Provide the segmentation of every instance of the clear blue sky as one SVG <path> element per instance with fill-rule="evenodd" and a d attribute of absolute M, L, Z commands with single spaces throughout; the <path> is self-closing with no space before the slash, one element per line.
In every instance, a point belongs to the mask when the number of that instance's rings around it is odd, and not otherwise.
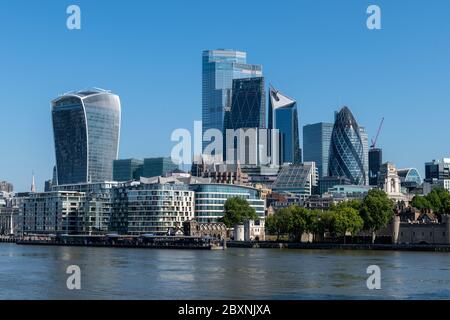
<path fill-rule="evenodd" d="M 249 63 L 262 64 L 267 81 L 299 102 L 301 125 L 322 121 L 332 121 L 334 112 L 342 103 L 349 106 L 360 124 L 366 126 L 371 137 L 375 134 L 381 117 L 387 118 L 378 143 L 384 150 L 385 159 L 396 163 L 398 167 L 415 166 L 423 172 L 424 162 L 450 154 L 450 49 L 450 2 L 446 0 L 422 1 L 351 1 L 247 0 L 209 1 L 205 0 L 123 1 L 119 0 L 45 1 L 3 0 L 0 4 L 0 137 L 0 180 L 12 181 L 18 190 L 29 190 L 31 173 L 35 172 L 38 189 L 42 190 L 44 180 L 50 178 L 54 161 L 53 137 L 51 124 L 50 101 L 61 93 L 93 86 L 110 89 L 121 96 L 122 104 L 122 128 L 120 157 L 144 157 L 170 154 L 171 147 L 170 134 L 174 128 L 192 128 L 194 120 L 201 120 L 201 53 L 203 49 L 230 48 L 247 51 Z M 369 4 L 378 4 L 382 10 L 382 31 L 369 31 L 366 27 L 366 9 Z M 66 7 L 71 4 L 80 5 L 82 12 L 82 31 L 69 31 L 66 27 Z"/>

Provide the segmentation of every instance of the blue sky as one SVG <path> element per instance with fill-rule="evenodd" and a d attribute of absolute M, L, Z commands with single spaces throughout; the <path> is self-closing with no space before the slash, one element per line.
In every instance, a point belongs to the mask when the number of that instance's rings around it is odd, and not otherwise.
<path fill-rule="evenodd" d="M 332 121 L 334 111 L 344 104 L 349 106 L 360 124 L 366 126 L 371 137 L 375 134 L 381 118 L 385 117 L 385 124 L 378 143 L 384 150 L 385 159 L 396 163 L 398 167 L 417 167 L 422 173 L 424 162 L 450 154 L 450 129 L 447 125 L 450 118 L 450 2 L 445 0 L 423 1 L 352 1 L 246 0 L 210 1 L 203 0 L 127 1 L 115 0 L 75 1 L 51 0 L 41 1 L 3 0 L 0 4 L 0 137 L 0 180 L 12 181 L 18 190 L 28 190 L 31 182 L 31 172 L 35 172 L 38 189 L 42 190 L 44 180 L 50 178 L 54 161 L 53 137 L 51 124 L 50 101 L 61 93 L 93 86 L 110 89 L 120 95 L 122 103 L 122 128 L 120 157 L 145 157 L 169 154 L 174 144 L 170 141 L 170 133 L 177 128 L 193 128 L 193 120 L 201 120 L 201 53 L 203 49 L 230 48 L 247 51 L 249 63 L 262 64 L 267 81 L 299 102 L 301 125 L 322 121 Z M 66 8 L 72 4 L 80 5 L 82 13 L 82 30 L 72 32 L 66 28 Z M 366 28 L 366 10 L 369 4 L 378 4 L 382 11 L 382 30 L 371 31 Z"/>

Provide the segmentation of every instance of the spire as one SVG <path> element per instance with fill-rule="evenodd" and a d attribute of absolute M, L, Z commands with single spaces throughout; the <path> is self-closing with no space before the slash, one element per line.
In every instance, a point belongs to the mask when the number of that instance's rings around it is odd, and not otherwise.
<path fill-rule="evenodd" d="M 34 171 L 32 174 L 32 181 L 31 188 L 31 192 L 34 193 L 36 192 L 35 181 Z"/>

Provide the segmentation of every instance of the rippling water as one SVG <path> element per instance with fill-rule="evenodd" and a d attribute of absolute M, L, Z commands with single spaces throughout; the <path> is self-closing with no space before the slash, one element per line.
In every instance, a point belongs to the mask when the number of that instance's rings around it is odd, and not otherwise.
<path fill-rule="evenodd" d="M 387 299 L 450 299 L 450 253 L 355 251 L 333 251 L 260 249 L 230 249 L 223 251 L 203 251 L 101 248 L 19 246 L 12 244 L 0 244 L 0 299 Z M 66 268 L 70 265 L 78 265 L 82 271 L 81 290 L 71 291 L 66 288 Z M 378 265 L 382 271 L 382 290 L 368 290 L 366 284 L 367 277 L 366 268 L 370 265 Z"/>

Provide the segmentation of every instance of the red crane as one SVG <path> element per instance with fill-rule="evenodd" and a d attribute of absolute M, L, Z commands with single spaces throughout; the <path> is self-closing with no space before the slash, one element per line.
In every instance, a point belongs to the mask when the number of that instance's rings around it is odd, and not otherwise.
<path fill-rule="evenodd" d="M 371 140 L 371 144 L 370 148 L 372 149 L 376 148 L 376 144 L 380 133 L 384 122 L 384 117 L 383 117 L 379 126 L 377 133 L 375 137 L 376 138 Z"/>

